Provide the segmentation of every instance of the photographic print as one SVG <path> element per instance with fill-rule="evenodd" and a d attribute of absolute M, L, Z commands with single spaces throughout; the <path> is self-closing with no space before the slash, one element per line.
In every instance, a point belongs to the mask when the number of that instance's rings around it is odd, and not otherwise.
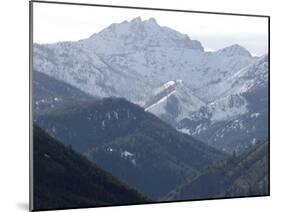
<path fill-rule="evenodd" d="M 50 210 L 169 202 L 244 197 L 269 196 L 269 16 L 249 15 L 132 7 L 33 1 L 30 5 L 30 88 L 31 92 L 30 147 L 30 210 Z"/>

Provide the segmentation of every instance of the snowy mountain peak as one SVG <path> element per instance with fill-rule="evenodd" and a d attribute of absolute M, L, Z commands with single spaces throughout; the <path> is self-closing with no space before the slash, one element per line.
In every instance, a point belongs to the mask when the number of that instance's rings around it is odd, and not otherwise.
<path fill-rule="evenodd" d="M 89 39 L 85 39 L 81 41 L 82 45 L 86 48 L 92 49 L 94 46 L 95 52 L 100 55 L 107 54 L 120 54 L 132 52 L 143 49 L 159 47 L 167 48 L 182 48 L 202 51 L 203 53 L 204 49 L 200 42 L 196 40 L 191 40 L 188 35 L 184 34 L 165 26 L 160 26 L 153 17 L 146 20 L 142 20 L 139 16 L 129 21 L 124 21 L 120 23 L 116 23 L 112 24 L 108 27 L 97 33 L 92 35 Z M 110 45 L 110 49 L 108 48 Z"/>
<path fill-rule="evenodd" d="M 216 53 L 219 55 L 230 57 L 235 56 L 245 56 L 250 57 L 252 56 L 250 52 L 245 48 L 237 44 L 235 44 L 224 48 L 217 51 Z"/>
<path fill-rule="evenodd" d="M 137 18 L 133 18 L 129 23 L 131 28 L 135 28 L 139 27 L 142 30 L 146 30 L 150 29 L 155 30 L 159 30 L 159 28 L 161 28 L 159 24 L 157 23 L 156 19 L 152 17 L 146 20 L 142 20 L 141 17 L 135 17 Z"/>
<path fill-rule="evenodd" d="M 255 113 L 263 114 L 258 118 L 266 116 L 267 110 L 260 111 L 257 101 L 262 97 L 262 105 L 267 108 L 268 68 L 268 56 L 252 57 L 249 51 L 237 44 L 206 54 L 200 42 L 192 39 L 187 35 L 167 27 L 159 25 L 154 18 L 143 20 L 139 17 L 130 20 L 126 20 L 120 23 L 114 23 L 87 39 L 80 40 L 76 42 L 66 42 L 44 45 L 34 45 L 33 51 L 34 59 L 34 69 L 56 79 L 67 83 L 76 88 L 96 97 L 123 97 L 142 107 L 178 129 L 185 129 L 189 132 L 195 132 L 200 139 L 215 142 L 214 137 L 210 138 L 208 133 L 217 130 L 217 126 L 225 127 L 225 123 L 239 119 L 244 119 L 245 115 Z M 205 128 L 208 135 L 204 137 Z"/>
<path fill-rule="evenodd" d="M 156 19 L 152 17 L 150 18 L 149 19 L 144 21 L 145 23 L 150 25 L 155 26 L 155 25 L 158 26 L 159 26 L 159 25 L 156 20 Z"/>
<path fill-rule="evenodd" d="M 156 19 L 152 17 L 147 20 L 151 23 L 157 23 Z"/>
<path fill-rule="evenodd" d="M 157 25 L 159 26 L 155 18 L 151 17 L 150 18 L 146 20 L 142 20 L 141 17 L 137 17 L 133 18 L 130 22 L 132 24 L 146 24 Z"/>
<path fill-rule="evenodd" d="M 142 22 L 141 17 L 136 17 L 132 19 L 131 22 L 132 23 L 141 23 Z"/>

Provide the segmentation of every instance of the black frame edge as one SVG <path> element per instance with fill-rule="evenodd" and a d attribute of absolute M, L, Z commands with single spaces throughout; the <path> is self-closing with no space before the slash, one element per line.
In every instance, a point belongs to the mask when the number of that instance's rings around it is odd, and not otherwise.
<path fill-rule="evenodd" d="M 33 177 L 33 130 L 32 103 L 32 78 L 33 58 L 33 1 L 29 1 L 29 210 L 32 211 L 34 210 L 34 202 Z"/>

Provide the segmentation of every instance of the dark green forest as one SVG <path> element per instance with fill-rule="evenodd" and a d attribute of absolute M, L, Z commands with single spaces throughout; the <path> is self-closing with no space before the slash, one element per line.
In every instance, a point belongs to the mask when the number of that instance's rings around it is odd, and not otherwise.
<path fill-rule="evenodd" d="M 55 140 L 41 129 L 34 124 L 34 210 L 47 209 L 61 209 L 66 208 L 89 207 L 104 205 L 129 204 L 134 203 L 144 203 L 150 201 L 144 195 L 135 190 L 130 188 L 126 183 L 122 182 L 114 177 L 109 173 L 103 170 L 90 161 L 85 157 L 77 153 L 69 146 L 68 147 Z"/>
<path fill-rule="evenodd" d="M 260 141 L 260 142 L 240 153 L 232 155 L 213 166 L 208 168 L 205 172 L 198 176 L 193 181 L 181 186 L 177 189 L 169 194 L 165 199 L 172 200 L 199 199 L 214 198 L 248 196 L 258 196 L 269 195 L 269 172 L 268 141 Z"/>

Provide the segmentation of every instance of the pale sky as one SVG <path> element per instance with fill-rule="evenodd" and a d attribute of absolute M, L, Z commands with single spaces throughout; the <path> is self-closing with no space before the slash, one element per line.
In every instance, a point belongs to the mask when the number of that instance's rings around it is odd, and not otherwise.
<path fill-rule="evenodd" d="M 267 53 L 268 35 L 268 25 L 267 18 L 256 17 L 205 14 L 159 11 L 102 7 L 88 6 L 66 5 L 55 4 L 34 3 L 34 43 L 50 43 L 62 41 L 73 41 L 87 38 L 93 34 L 100 31 L 113 23 L 119 23 L 125 20 L 129 21 L 136 17 L 140 17 L 144 20 L 154 17 L 159 25 L 169 27 L 182 33 L 186 34 L 192 39 L 199 40 L 202 44 L 205 50 L 217 50 L 233 44 L 238 44 L 243 46 L 249 50 L 254 55 L 262 55 Z"/>

